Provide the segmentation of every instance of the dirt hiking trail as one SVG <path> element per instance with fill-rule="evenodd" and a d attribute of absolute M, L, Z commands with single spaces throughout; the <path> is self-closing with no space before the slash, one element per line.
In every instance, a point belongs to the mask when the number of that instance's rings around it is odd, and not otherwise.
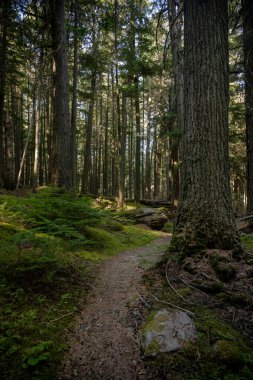
<path fill-rule="evenodd" d="M 147 378 L 146 373 L 140 358 L 137 324 L 141 317 L 139 308 L 135 306 L 139 303 L 141 297 L 147 293 L 142 278 L 146 268 L 158 261 L 168 246 L 169 236 L 165 234 L 161 238 L 157 239 L 145 246 L 123 252 L 102 263 L 98 270 L 93 290 L 76 320 L 74 332 L 69 340 L 70 351 L 66 355 L 64 364 L 58 379 L 99 380 L 143 380 Z"/>

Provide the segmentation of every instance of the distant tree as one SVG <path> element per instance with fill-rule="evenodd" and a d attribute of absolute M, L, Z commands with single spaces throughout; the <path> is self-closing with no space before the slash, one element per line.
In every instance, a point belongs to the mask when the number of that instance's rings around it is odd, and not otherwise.
<path fill-rule="evenodd" d="M 184 16 L 185 20 L 184 33 L 184 122 L 182 138 L 182 159 L 180 201 L 175 226 L 173 238 L 178 249 L 187 252 L 194 250 L 209 248 L 218 248 L 231 249 L 238 241 L 238 235 L 236 231 L 231 199 L 229 177 L 228 140 L 228 19 L 227 0 L 189 0 L 184 3 Z"/>

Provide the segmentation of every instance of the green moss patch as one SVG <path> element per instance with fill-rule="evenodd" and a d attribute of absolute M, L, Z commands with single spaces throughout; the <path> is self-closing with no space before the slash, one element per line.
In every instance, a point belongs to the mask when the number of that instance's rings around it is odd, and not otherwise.
<path fill-rule="evenodd" d="M 190 311 L 194 315 L 190 315 L 196 327 L 198 335 L 196 341 L 187 343 L 182 350 L 174 353 L 160 354 L 154 357 L 146 358 L 146 365 L 152 378 L 187 380 L 199 379 L 204 380 L 208 379 L 227 380 L 233 379 L 252 380 L 253 365 L 252 326 L 251 317 L 252 297 L 251 293 L 252 283 L 249 272 L 251 268 L 246 256 L 239 262 L 234 260 L 231 251 L 222 251 L 208 250 L 207 255 L 195 254 L 182 260 L 177 260 L 174 254 L 168 265 L 164 263 L 147 275 L 146 280 L 152 294 L 157 297 L 153 301 L 153 310 L 158 310 L 165 307 L 171 308 L 171 304 Z M 232 275 L 224 278 L 224 273 L 218 273 L 220 266 L 237 268 Z M 167 277 L 170 283 L 166 282 L 166 266 L 167 268 Z"/>
<path fill-rule="evenodd" d="M 163 232 L 169 233 L 173 233 L 174 223 L 170 221 L 168 221 L 168 223 L 167 221 L 162 229 Z"/>

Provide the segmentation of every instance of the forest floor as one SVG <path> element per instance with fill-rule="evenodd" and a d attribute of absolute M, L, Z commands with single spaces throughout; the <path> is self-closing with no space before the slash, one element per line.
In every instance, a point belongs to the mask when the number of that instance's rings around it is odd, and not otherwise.
<path fill-rule="evenodd" d="M 93 380 L 100 379 L 107 380 L 111 379 L 123 380 L 146 379 L 146 371 L 140 358 L 138 326 L 142 319 L 141 305 L 147 293 L 143 280 L 144 271 L 149 269 L 157 263 L 168 247 L 169 235 L 164 233 L 161 238 L 157 239 L 145 246 L 125 251 L 102 263 L 98 269 L 93 290 L 89 298 L 85 300 L 80 313 L 76 319 L 74 331 L 70 334 L 68 344 L 71 347 L 65 358 L 65 362 L 60 375 L 59 379 L 78 379 Z"/>
<path fill-rule="evenodd" d="M 157 239 L 145 246 L 124 251 L 97 266 L 94 286 L 88 298 L 84 299 L 72 330 L 67 334 L 67 344 L 70 348 L 65 357 L 58 379 L 63 380 L 77 379 L 82 380 L 193 380 L 249 380 L 253 378 L 252 328 L 253 324 L 252 303 L 253 288 L 252 277 L 252 254 L 248 253 L 241 257 L 233 257 L 230 251 L 209 250 L 204 254 L 194 255 L 179 262 L 177 257 L 165 255 L 171 235 L 165 233 L 161 238 Z M 157 310 L 170 309 L 172 304 L 177 308 L 187 309 L 195 324 L 198 336 L 195 341 L 187 343 L 180 351 L 166 354 L 158 353 L 149 357 L 142 350 L 141 333 L 146 325 L 150 323 Z M 244 237 L 244 242 L 253 242 L 251 237 Z"/>
<path fill-rule="evenodd" d="M 113 256 L 123 251 L 146 245 L 162 235 L 159 231 L 153 231 L 134 224 L 122 214 L 114 209 L 107 208 L 108 202 L 97 208 L 91 199 L 53 188 L 42 188 L 35 194 L 28 192 L 10 193 L 2 192 L 0 198 L 0 361 L 0 378 L 4 380 L 31 380 L 54 379 L 58 368 L 68 347 L 65 338 L 66 332 L 70 329 L 75 318 L 92 289 L 94 276 L 96 277 L 97 269 Z M 138 205 L 132 204 L 129 208 L 135 209 Z"/>
<path fill-rule="evenodd" d="M 135 222 L 134 217 L 142 205 L 129 203 L 125 212 L 118 211 L 113 203 L 102 199 L 96 204 L 91 199 L 52 188 L 44 188 L 36 193 L 1 194 L 0 203 L 0 379 L 7 380 L 77 379 L 82 380 L 138 380 L 253 380 L 253 233 L 242 234 L 241 238 L 246 250 L 243 255 L 230 251 L 208 250 L 186 257 L 168 252 L 169 241 L 173 226 L 173 216 L 168 212 L 169 220 L 163 228 L 164 232 L 151 230 Z M 171 304 L 176 308 L 188 309 L 197 330 L 197 339 L 176 352 L 148 356 L 141 346 L 141 334 L 159 309 L 171 309 Z"/>

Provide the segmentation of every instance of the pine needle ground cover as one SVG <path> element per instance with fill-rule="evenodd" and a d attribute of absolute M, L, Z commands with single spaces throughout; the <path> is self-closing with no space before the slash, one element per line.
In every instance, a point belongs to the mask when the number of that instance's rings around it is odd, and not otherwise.
<path fill-rule="evenodd" d="M 60 189 L 45 188 L 37 193 L 19 197 L 4 194 L 0 199 L 0 301 L 1 305 L 0 318 L 0 371 L 2 379 L 53 379 L 57 368 L 67 347 L 64 337 L 65 330 L 70 327 L 74 316 L 78 311 L 79 299 L 84 297 L 92 285 L 92 273 L 98 262 L 125 249 L 146 244 L 160 233 L 142 229 L 133 225 L 124 225 L 118 221 L 115 213 L 93 208 L 90 198 L 79 197 L 74 193 L 65 192 Z"/>

